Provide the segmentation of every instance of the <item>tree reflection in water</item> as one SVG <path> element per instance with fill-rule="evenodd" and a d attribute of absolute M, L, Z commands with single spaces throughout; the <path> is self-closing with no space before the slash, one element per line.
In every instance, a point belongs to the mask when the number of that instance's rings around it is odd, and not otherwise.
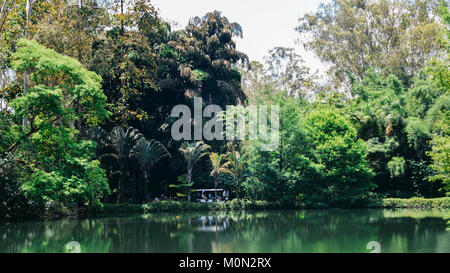
<path fill-rule="evenodd" d="M 446 222 L 443 218 L 446 212 L 438 210 L 369 210 L 331 210 L 228 212 L 191 213 L 177 214 L 172 213 L 84 219 L 34 222 L 6 223 L 0 224 L 0 252 L 66 252 L 66 244 L 72 241 L 80 242 L 81 252 L 368 252 L 366 246 L 369 241 L 376 241 L 380 243 L 382 252 L 450 252 L 450 232 L 446 232 Z"/>

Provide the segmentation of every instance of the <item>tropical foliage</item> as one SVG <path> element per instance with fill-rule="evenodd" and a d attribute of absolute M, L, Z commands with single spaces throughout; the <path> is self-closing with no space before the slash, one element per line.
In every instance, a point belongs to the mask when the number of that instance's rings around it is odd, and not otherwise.
<path fill-rule="evenodd" d="M 228 172 L 230 171 L 226 168 L 225 163 L 221 163 L 223 162 L 226 155 L 224 154 L 210 153 L 209 156 L 210 161 L 212 166 L 212 170 L 210 174 L 214 179 L 214 197 L 215 199 L 217 195 L 217 191 L 218 180 L 219 174 L 222 173 Z"/>
<path fill-rule="evenodd" d="M 123 1 L 82 1 L 72 6 L 65 0 L 1 0 L 0 9 L 0 217 L 9 217 L 82 212 L 88 207 L 101 207 L 105 203 L 144 203 L 151 196 L 167 196 L 172 199 L 189 199 L 194 188 L 223 188 L 241 202 L 268 202 L 282 206 L 297 205 L 320 207 L 364 206 L 380 198 L 441 197 L 450 191 L 449 168 L 450 79 L 449 68 L 449 10 L 445 1 L 401 0 L 332 0 L 300 18 L 296 29 L 304 45 L 330 67 L 327 77 L 321 78 L 310 70 L 294 48 L 276 47 L 269 51 L 263 63 L 252 61 L 236 48 L 236 40 L 243 37 L 243 29 L 238 23 L 229 21 L 220 11 L 211 11 L 201 17 L 193 17 L 185 28 L 173 30 L 149 0 Z M 230 112 L 248 105 L 279 107 L 279 140 L 274 150 L 263 149 L 264 139 L 202 141 L 198 140 L 175 141 L 171 136 L 171 127 L 175 120 L 170 114 L 174 106 L 184 104 L 194 113 L 194 97 L 202 97 L 205 106 L 215 103 Z"/>

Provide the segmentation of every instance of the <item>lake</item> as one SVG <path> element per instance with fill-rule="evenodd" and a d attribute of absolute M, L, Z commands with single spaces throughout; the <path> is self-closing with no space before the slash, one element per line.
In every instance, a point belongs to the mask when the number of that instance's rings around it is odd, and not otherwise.
<path fill-rule="evenodd" d="M 210 212 L 177 213 L 119 216 L 78 220 L 68 219 L 53 221 L 38 221 L 7 223 L 0 223 L 0 252 L 188 252 L 365 252 L 377 251 L 384 252 L 450 252 L 450 231 L 446 231 L 446 224 L 443 219 L 444 210 L 388 210 L 362 209 L 360 210 L 309 210 Z"/>

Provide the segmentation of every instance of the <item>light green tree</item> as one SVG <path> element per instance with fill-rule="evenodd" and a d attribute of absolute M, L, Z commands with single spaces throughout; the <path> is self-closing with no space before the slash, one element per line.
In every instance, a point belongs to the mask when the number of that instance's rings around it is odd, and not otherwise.
<path fill-rule="evenodd" d="M 233 176 L 233 180 L 235 188 L 236 193 L 236 197 L 239 201 L 239 195 L 240 187 L 247 162 L 247 156 L 248 156 L 245 152 L 242 156 L 238 151 L 234 151 L 230 153 L 229 154 L 227 158 L 227 163 L 225 163 L 224 167 L 228 168 L 228 171 L 223 171 L 229 173 Z"/>
<path fill-rule="evenodd" d="M 367 69 L 371 67 L 377 70 L 387 70 L 387 74 L 394 73 L 407 81 L 413 77 L 423 66 L 428 58 L 434 57 L 443 53 L 443 49 L 438 42 L 443 26 L 437 18 L 439 0 L 424 1 L 420 0 L 399 0 L 395 1 L 385 0 L 370 1 L 352 0 L 334 0 L 327 3 L 321 4 L 317 11 L 305 15 L 300 18 L 296 30 L 302 34 L 304 46 L 317 54 L 321 60 L 330 64 L 332 72 L 347 71 L 354 75 L 357 80 L 362 80 Z"/>
<path fill-rule="evenodd" d="M 226 154 L 210 153 L 209 158 L 212 166 L 212 170 L 210 174 L 210 176 L 212 176 L 214 180 L 214 197 L 215 199 L 217 195 L 216 193 L 218 181 L 219 174 L 222 173 L 226 173 L 230 171 L 226 167 L 225 158 Z"/>
<path fill-rule="evenodd" d="M 351 206 L 356 204 L 362 200 L 369 190 L 374 187 L 371 181 L 373 173 L 366 158 L 367 154 L 367 150 L 365 142 L 357 138 L 357 130 L 351 125 L 350 121 L 333 109 L 319 109 L 310 113 L 307 117 L 305 126 L 308 133 L 312 150 L 311 163 L 319 176 L 314 180 L 306 182 L 314 189 L 311 193 L 321 195 L 321 199 L 332 204 L 340 206 Z"/>
<path fill-rule="evenodd" d="M 75 206 L 85 203 L 99 203 L 100 199 L 104 194 L 109 192 L 104 170 L 99 167 L 99 162 L 94 160 L 95 142 L 79 139 L 79 130 L 82 126 L 96 126 L 110 115 L 105 108 L 106 104 L 106 98 L 101 89 L 101 78 L 96 74 L 87 70 L 76 60 L 59 54 L 52 50 L 46 48 L 33 41 L 22 39 L 17 44 L 18 48 L 13 57 L 12 68 L 17 72 L 18 80 L 22 79 L 26 72 L 29 76 L 29 87 L 26 93 L 21 89 L 10 103 L 15 122 L 8 128 L 9 134 L 16 137 L 5 153 L 14 153 L 15 157 L 26 165 L 21 175 L 23 183 L 22 187 L 26 195 L 33 200 L 42 204 L 52 204 L 58 206 Z M 21 124 L 23 119 L 27 120 L 27 124 Z"/>
<path fill-rule="evenodd" d="M 449 104 L 450 100 L 449 96 L 446 96 L 445 104 L 440 104 L 441 108 L 436 114 L 437 116 L 432 128 L 433 128 L 434 133 L 433 137 L 431 141 L 432 147 L 431 151 L 428 152 L 428 155 L 433 159 L 431 166 L 436 172 L 436 174 L 429 178 L 433 181 L 441 181 L 444 183 L 447 194 L 450 194 L 450 113 Z"/>
<path fill-rule="evenodd" d="M 210 149 L 210 146 L 206 144 L 202 141 L 199 141 L 194 143 L 190 143 L 184 142 L 179 149 L 179 150 L 183 156 L 186 162 L 186 174 L 185 181 L 186 179 L 186 184 L 191 184 L 192 182 L 192 177 L 193 169 L 196 163 L 203 157 L 209 154 L 208 150 Z M 190 201 L 190 194 L 188 194 L 188 198 Z"/>

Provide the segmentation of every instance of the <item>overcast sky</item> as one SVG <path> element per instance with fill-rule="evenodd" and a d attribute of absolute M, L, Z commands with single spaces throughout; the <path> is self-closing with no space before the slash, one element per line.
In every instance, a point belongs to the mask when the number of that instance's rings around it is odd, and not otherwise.
<path fill-rule="evenodd" d="M 243 29 L 243 39 L 236 38 L 237 46 L 239 50 L 247 54 L 251 60 L 256 60 L 261 62 L 269 49 L 277 46 L 290 47 L 294 47 L 298 53 L 302 56 L 308 66 L 314 70 L 319 69 L 321 72 L 325 70 L 325 66 L 315 57 L 313 53 L 305 51 L 302 45 L 294 43 L 299 36 L 294 29 L 297 24 L 299 17 L 308 12 L 315 11 L 320 3 L 328 0 L 188 0 L 152 0 L 153 4 L 160 10 L 160 14 L 164 19 L 177 22 L 181 27 L 185 27 L 191 17 L 205 15 L 207 12 L 215 10 L 221 11 L 223 16 L 227 17 L 230 21 L 239 23 Z"/>

